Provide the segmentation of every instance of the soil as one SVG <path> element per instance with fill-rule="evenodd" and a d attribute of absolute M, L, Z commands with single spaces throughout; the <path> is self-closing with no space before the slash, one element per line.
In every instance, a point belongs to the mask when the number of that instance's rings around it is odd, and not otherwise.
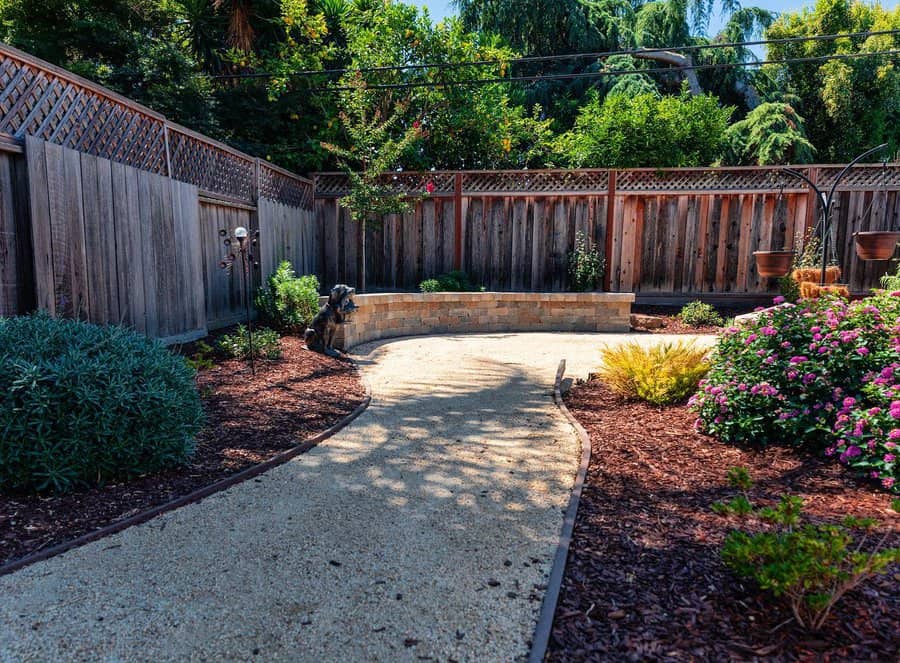
<path fill-rule="evenodd" d="M 662 326 L 656 327 L 635 327 L 633 331 L 656 334 L 718 334 L 724 327 L 706 325 L 697 327 L 684 324 L 678 317 L 680 307 L 675 307 L 651 305 L 637 305 L 632 307 L 632 313 L 650 317 L 660 321 Z M 754 309 L 746 308 L 730 310 L 719 310 L 720 315 L 725 319 Z"/>
<path fill-rule="evenodd" d="M 895 618 L 900 612 L 900 567 L 845 594 L 820 633 L 805 632 L 792 618 L 788 607 L 762 593 L 754 583 L 732 575 L 718 554 L 726 533 L 734 528 L 759 529 L 762 525 L 712 513 L 710 503 L 730 500 L 736 494 L 724 478 L 729 467 L 745 465 L 756 483 L 749 496 L 756 505 L 773 505 L 784 492 L 802 496 L 807 516 L 815 522 L 837 522 L 847 515 L 876 517 L 881 523 L 874 541 L 887 534 L 886 546 L 900 546 L 900 517 L 890 510 L 890 496 L 868 484 L 856 483 L 840 465 L 784 447 L 755 450 L 727 445 L 694 431 L 695 415 L 685 406 L 655 407 L 642 403 L 626 402 L 594 380 L 576 385 L 566 398 L 567 406 L 590 434 L 593 454 L 581 500 L 548 655 L 548 661 L 615 661 L 638 660 L 707 661 L 736 660 L 833 661 L 897 661 L 900 655 Z"/>
<path fill-rule="evenodd" d="M 251 375 L 247 361 L 223 360 L 198 373 L 197 382 L 207 416 L 207 425 L 198 436 L 196 452 L 189 465 L 163 473 L 61 496 L 0 496 L 0 565 L 93 531 L 127 517 L 200 489 L 239 471 L 263 462 L 328 428 L 352 412 L 364 399 L 365 391 L 355 366 L 347 360 L 331 358 L 306 350 L 303 341 L 293 336 L 281 339 L 283 355 L 279 360 L 256 360 L 256 376 Z"/>

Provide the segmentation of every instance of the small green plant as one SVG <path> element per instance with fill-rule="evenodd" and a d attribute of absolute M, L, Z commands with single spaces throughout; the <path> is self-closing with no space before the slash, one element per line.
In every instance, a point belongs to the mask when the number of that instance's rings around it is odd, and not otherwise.
<path fill-rule="evenodd" d="M 716 311 L 714 307 L 701 301 L 694 301 L 685 305 L 678 314 L 679 319 L 685 324 L 692 327 L 715 326 L 722 326 L 724 323 L 722 316 Z"/>
<path fill-rule="evenodd" d="M 791 303 L 796 303 L 800 298 L 800 287 L 797 281 L 789 274 L 788 275 L 780 277 L 777 282 L 780 295 L 784 298 L 784 301 Z"/>
<path fill-rule="evenodd" d="M 277 329 L 290 333 L 302 331 L 309 325 L 319 308 L 319 281 L 315 275 L 296 276 L 289 261 L 283 261 L 268 279 L 265 287 L 261 288 L 256 299 L 256 305 L 264 321 Z"/>
<path fill-rule="evenodd" d="M 118 326 L 100 326 L 74 320 L 62 320 L 39 314 L 0 320 L 0 493 L 23 492 L 69 492 L 75 489 L 152 473 L 188 462 L 194 450 L 194 438 L 203 423 L 203 409 L 195 385 L 195 373 L 183 358 L 158 342 Z"/>
<path fill-rule="evenodd" d="M 739 495 L 735 497 L 727 503 L 715 502 L 712 506 L 713 511 L 721 515 L 747 515 L 753 511 L 753 505 L 749 498 L 748 492 L 752 487 L 753 483 L 749 473 L 746 467 L 737 466 L 730 469 L 727 476 L 728 480 L 730 486 L 741 491 Z"/>
<path fill-rule="evenodd" d="M 892 273 L 888 273 L 881 277 L 880 284 L 883 289 L 893 292 L 900 291 L 900 263 L 898 263 L 896 270 Z"/>
<path fill-rule="evenodd" d="M 214 348 L 202 340 L 195 343 L 194 348 L 194 353 L 185 360 L 188 365 L 196 371 L 213 368 L 212 356 L 214 352 Z"/>
<path fill-rule="evenodd" d="M 569 287 L 572 292 L 581 292 L 597 290 L 600 286 L 605 269 L 605 260 L 595 246 L 588 246 L 587 239 L 583 232 L 577 232 L 574 250 L 568 254 L 568 267 Z"/>
<path fill-rule="evenodd" d="M 281 347 L 279 334 L 274 330 L 264 327 L 254 328 L 252 341 L 254 358 L 277 359 L 281 357 Z M 217 346 L 222 353 L 231 358 L 250 359 L 250 340 L 247 327 L 239 325 L 233 334 L 223 335 L 218 341 Z"/>
<path fill-rule="evenodd" d="M 708 370 L 704 350 L 686 342 L 664 343 L 647 346 L 633 341 L 604 348 L 601 352 L 602 366 L 598 372 L 600 379 L 614 392 L 626 398 L 644 400 L 656 405 L 663 405 L 682 401 L 695 392 L 700 381 Z"/>
<path fill-rule="evenodd" d="M 461 292 L 484 291 L 483 287 L 475 287 L 465 272 L 456 270 L 440 275 L 435 278 L 423 280 L 419 285 L 420 291 L 424 293 L 429 292 Z"/>
<path fill-rule="evenodd" d="M 784 495 L 775 507 L 754 508 L 746 494 L 752 483 L 744 468 L 734 468 L 729 474 L 729 482 L 742 490 L 740 511 L 719 504 L 712 507 L 719 513 L 750 516 L 771 524 L 775 528 L 757 534 L 734 530 L 727 535 L 721 553 L 724 562 L 738 575 L 752 579 L 764 590 L 770 592 L 777 598 L 785 598 L 797 622 L 801 627 L 816 631 L 822 628 L 833 607 L 845 593 L 873 576 L 886 573 L 890 566 L 900 562 L 900 548 L 882 549 L 886 536 L 869 552 L 865 551 L 866 541 L 878 525 L 874 519 L 847 517 L 839 524 L 801 524 L 803 501 L 800 497 Z M 733 481 L 732 472 L 740 473 L 740 481 Z"/>

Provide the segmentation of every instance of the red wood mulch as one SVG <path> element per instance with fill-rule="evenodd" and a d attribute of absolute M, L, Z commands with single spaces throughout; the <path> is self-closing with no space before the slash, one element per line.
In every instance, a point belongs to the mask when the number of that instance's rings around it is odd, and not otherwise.
<path fill-rule="evenodd" d="M 709 661 L 739 660 L 896 661 L 900 656 L 897 617 L 900 612 L 900 569 L 862 585 L 839 601 L 823 631 L 814 635 L 799 628 L 784 605 L 768 600 L 754 585 L 731 574 L 718 555 L 725 534 L 743 522 L 714 514 L 709 504 L 735 496 L 724 477 L 729 467 L 745 465 L 757 483 L 750 495 L 755 504 L 774 504 L 785 491 L 804 497 L 807 514 L 816 520 L 837 522 L 845 515 L 875 516 L 889 535 L 888 545 L 900 545 L 900 518 L 890 510 L 890 497 L 867 485 L 856 484 L 840 466 L 788 449 L 749 450 L 723 444 L 694 431 L 695 416 L 686 406 L 658 407 L 623 401 L 595 381 L 577 385 L 566 398 L 567 405 L 592 437 L 592 458 L 580 506 L 548 656 L 549 661 L 614 661 L 637 660 Z"/>
<path fill-rule="evenodd" d="M 62 496 L 0 496 L 0 565 L 53 545 L 67 541 L 129 516 L 189 493 L 270 458 L 331 426 L 354 410 L 363 400 L 365 391 L 355 367 L 347 361 L 334 359 L 306 350 L 301 340 L 286 336 L 282 340 L 283 356 L 280 360 L 257 361 L 256 377 L 251 376 L 247 363 L 236 360 L 220 361 L 210 369 L 200 371 L 197 381 L 207 416 L 207 425 L 198 436 L 196 452 L 190 465 L 160 474 Z"/>

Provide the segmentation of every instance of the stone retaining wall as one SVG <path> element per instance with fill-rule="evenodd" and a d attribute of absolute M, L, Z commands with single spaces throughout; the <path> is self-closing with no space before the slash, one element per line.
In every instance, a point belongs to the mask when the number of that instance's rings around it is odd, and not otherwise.
<path fill-rule="evenodd" d="M 347 324 L 340 327 L 334 345 L 345 350 L 364 342 L 392 337 L 448 333 L 526 331 L 627 332 L 630 328 L 630 311 L 635 295 L 631 293 L 576 293 L 469 292 L 463 293 L 392 293 L 356 295 L 355 301 L 359 309 Z"/>

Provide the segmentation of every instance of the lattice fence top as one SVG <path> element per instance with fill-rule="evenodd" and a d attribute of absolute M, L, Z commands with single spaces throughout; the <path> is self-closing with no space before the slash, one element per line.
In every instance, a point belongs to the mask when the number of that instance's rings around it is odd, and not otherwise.
<path fill-rule="evenodd" d="M 312 210 L 314 194 L 312 181 L 294 176 L 289 172 L 266 163 L 260 161 L 259 196 L 275 200 L 296 207 Z"/>
<path fill-rule="evenodd" d="M 256 201 L 257 168 L 260 172 L 260 194 L 292 206 L 311 207 L 312 191 L 310 182 L 280 169 L 273 175 L 274 169 L 267 164 L 218 142 L 167 121 L 164 116 L 85 79 L 0 43 L 0 133 L 20 140 L 27 136 L 34 136 L 51 143 L 196 185 L 203 190 L 250 204 Z"/>
<path fill-rule="evenodd" d="M 462 187 L 465 194 L 470 195 L 496 193 L 500 194 L 515 193 L 543 194 L 578 193 L 604 193 L 609 187 L 609 172 L 604 170 L 522 170 L 521 171 L 469 172 L 463 174 Z"/>
<path fill-rule="evenodd" d="M 386 173 L 379 178 L 379 182 L 394 193 L 413 196 L 428 195 L 433 197 L 450 196 L 454 195 L 455 187 L 455 173 L 442 172 L 400 172 Z M 315 196 L 321 198 L 331 198 L 345 196 L 349 190 L 349 183 L 347 175 L 343 173 L 317 173 L 315 177 Z"/>
<path fill-rule="evenodd" d="M 786 191 L 803 190 L 806 186 L 794 177 L 780 173 L 778 169 L 747 169 L 705 168 L 703 169 L 666 169 L 658 170 L 638 169 L 617 171 L 616 190 L 620 192 L 670 192 L 763 191 L 784 189 Z"/>
<path fill-rule="evenodd" d="M 888 164 L 886 168 L 879 165 L 857 165 L 845 175 L 838 187 L 838 190 L 877 190 L 883 186 L 888 189 L 895 190 L 900 189 L 900 167 L 896 164 Z M 843 168 L 842 166 L 823 166 L 818 168 L 817 185 L 823 190 L 831 187 L 835 179 Z"/>
<path fill-rule="evenodd" d="M 254 201 L 256 192 L 256 160 L 219 144 L 215 144 L 194 133 L 181 128 L 171 127 L 169 132 L 172 178 L 197 185 L 202 190 L 220 194 L 244 201 Z"/>

